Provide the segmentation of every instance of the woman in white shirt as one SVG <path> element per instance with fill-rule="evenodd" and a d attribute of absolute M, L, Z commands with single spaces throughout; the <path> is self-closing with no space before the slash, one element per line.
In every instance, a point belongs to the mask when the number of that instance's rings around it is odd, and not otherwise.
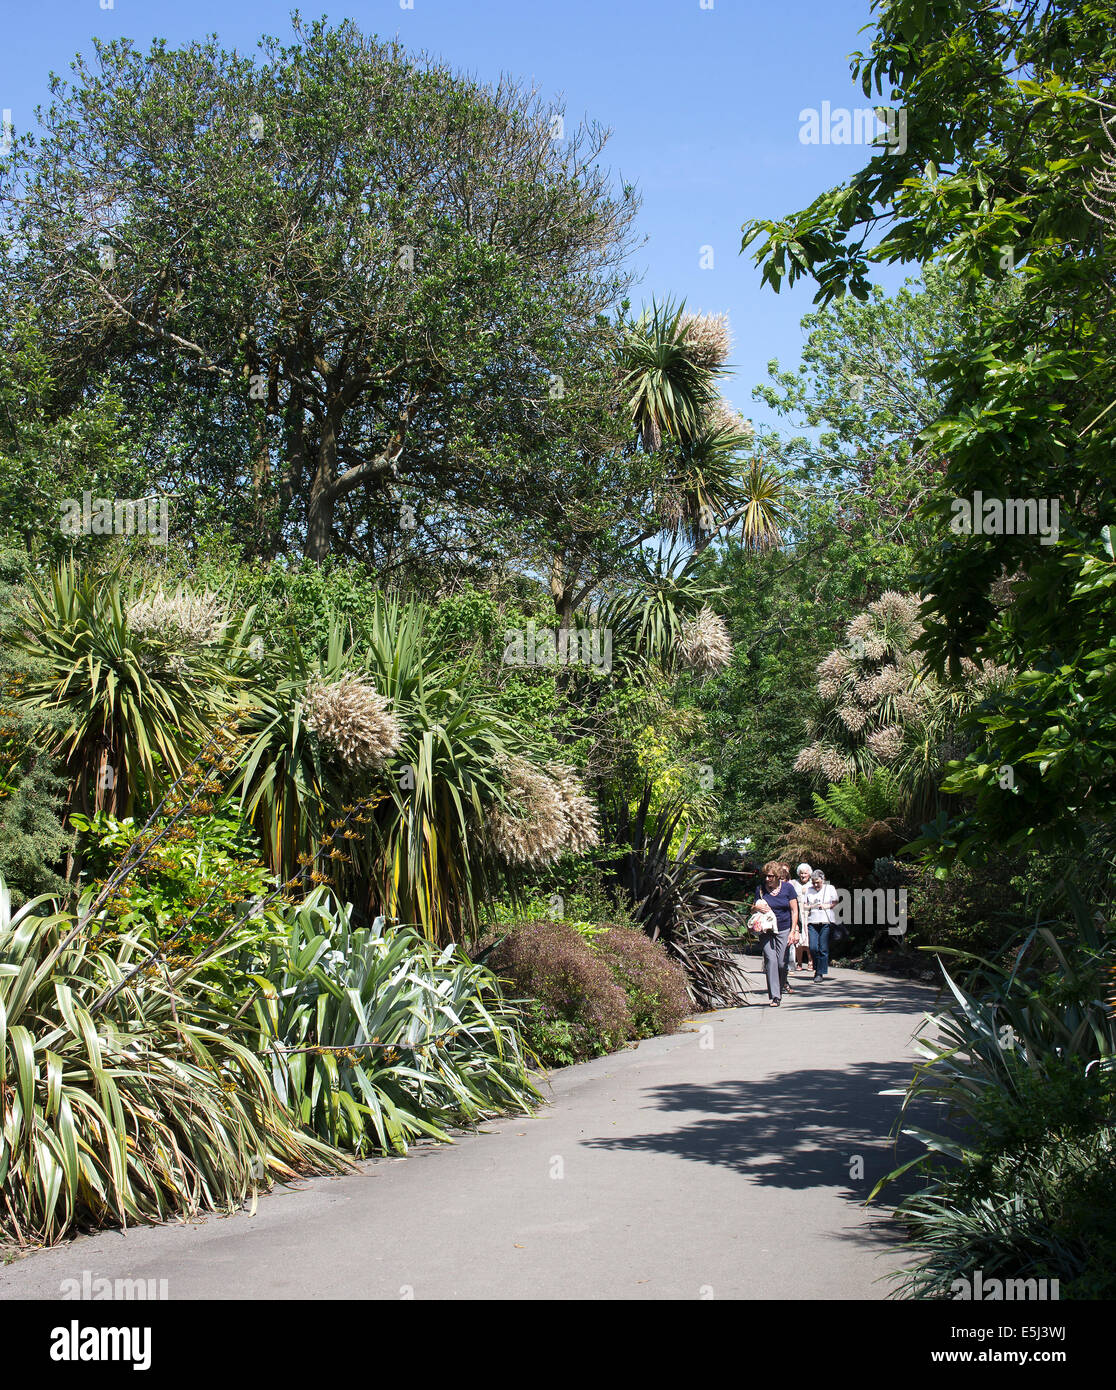
<path fill-rule="evenodd" d="M 836 888 L 826 882 L 825 874 L 820 870 L 814 870 L 804 900 L 810 949 L 814 964 L 814 981 L 819 982 L 829 978 L 829 944 L 831 927 L 836 921 L 836 912 L 839 899 Z"/>
<path fill-rule="evenodd" d="M 788 948 L 792 954 L 795 967 L 799 972 L 813 965 L 807 938 L 806 895 L 811 885 L 812 870 L 810 865 L 804 862 L 798 865 L 796 872 L 797 880 L 793 885 L 799 900 L 799 934 L 797 944 Z"/>

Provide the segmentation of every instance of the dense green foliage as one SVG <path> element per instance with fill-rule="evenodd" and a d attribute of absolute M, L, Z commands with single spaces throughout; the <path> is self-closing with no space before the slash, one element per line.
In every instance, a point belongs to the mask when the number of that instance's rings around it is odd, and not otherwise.
<path fill-rule="evenodd" d="M 275 1090 L 304 1128 L 346 1150 L 406 1153 L 408 1144 L 421 1137 L 448 1139 L 448 1130 L 512 1108 L 529 1112 L 537 1096 L 528 1076 L 513 1011 L 504 1002 L 493 976 L 449 947 L 439 953 L 411 928 L 388 929 L 382 917 L 366 928 L 352 925 L 351 907 L 335 908 L 319 889 L 292 913 L 286 931 L 275 939 L 260 973 L 267 978 L 255 1000 L 262 1055 L 271 1054 Z"/>
<path fill-rule="evenodd" d="M 974 285 L 1009 283 L 960 342 L 944 346 L 934 367 L 942 409 L 921 436 L 942 470 L 937 488 L 922 499 L 927 636 L 924 649 L 935 668 L 956 671 L 964 656 L 1004 663 L 1017 675 L 994 706 L 973 718 L 979 744 L 946 785 L 971 801 L 954 825 L 944 813 L 932 840 L 943 862 L 1024 839 L 1080 845 L 1089 823 L 1109 818 L 1114 802 L 1112 583 L 1116 565 L 1109 528 L 1116 499 L 1109 383 L 1116 354 L 1108 298 L 1112 251 L 1104 181 L 1111 107 L 1105 103 L 1114 52 L 1113 5 L 1050 0 L 1016 10 L 949 4 L 929 10 L 909 0 L 882 4 L 871 50 L 855 64 L 866 94 L 877 90 L 903 106 L 911 139 L 903 153 L 879 153 L 857 177 L 779 224 L 759 221 L 746 227 L 745 244 L 763 237 L 757 255 L 771 284 L 813 273 L 823 300 L 847 289 L 864 299 L 868 260 L 939 260 Z M 1047 507 L 1026 526 L 995 525 L 983 507 L 968 528 L 957 502 L 974 504 L 977 495 Z M 871 222 L 873 245 L 858 235 Z"/>
<path fill-rule="evenodd" d="M 273 1178 L 344 1167 L 339 1157 L 300 1130 L 274 1091 L 256 1046 L 251 1020 L 238 1019 L 200 974 L 216 960 L 235 971 L 229 956 L 239 941 L 179 963 L 171 972 L 145 969 L 150 953 L 135 936 L 123 932 L 104 942 L 76 929 L 71 915 L 50 913 L 35 899 L 13 914 L 6 889 L 0 884 L 0 1079 L 5 1099 L 0 1137 L 0 1184 L 6 1223 L 18 1241 L 53 1240 L 82 1225 L 234 1210 Z"/>
<path fill-rule="evenodd" d="M 903 1210 L 920 1253 L 910 1288 L 935 1297 L 974 1268 L 1059 1277 L 1073 1297 L 1110 1289 L 1113 1035 L 1108 983 L 1116 789 L 1116 577 L 1112 314 L 1113 0 L 1041 0 L 1019 8 L 882 0 L 862 83 L 905 107 L 910 141 L 790 218 L 748 225 L 769 285 L 813 274 L 821 286 L 799 364 L 754 389 L 780 423 L 757 434 L 721 397 L 731 343 L 727 321 L 660 295 L 638 310 L 626 299 L 635 190 L 611 184 L 592 123 L 554 140 L 551 109 L 510 79 L 494 87 L 322 19 L 248 57 L 209 40 L 178 48 L 107 43 L 54 84 L 40 139 L 17 138 L 0 171 L 0 866 L 22 915 L 0 893 L 0 1208 L 19 1239 L 54 1239 L 82 1225 L 233 1208 L 276 1176 L 344 1168 L 349 1154 L 392 1152 L 538 1100 L 528 1068 L 596 1057 L 743 998 L 727 908 L 764 858 L 806 858 L 840 885 L 908 892 L 909 946 L 972 952 L 907 1100 L 942 1100 L 964 1138 L 921 1135 L 937 1165 Z M 957 505 L 978 494 L 1061 508 L 1047 534 L 956 527 Z M 867 284 L 872 261 L 910 261 L 921 275 L 890 297 Z M 132 535 L 142 497 L 170 532 Z M 881 930 L 852 946 L 882 952 L 896 944 Z M 1017 954 L 1019 928 L 1044 925 Z"/>
<path fill-rule="evenodd" d="M 910 589 L 924 596 L 916 650 L 948 694 L 969 670 L 981 672 L 982 698 L 957 703 L 936 749 L 928 790 L 941 794 L 936 815 L 910 846 L 946 884 L 912 883 L 917 939 L 981 947 L 992 956 L 961 983 L 946 975 L 956 1005 L 937 1018 L 906 1103 L 937 1099 L 961 1129 L 960 1138 L 918 1134 L 939 1158 L 931 1187 L 904 1204 L 917 1256 L 906 1288 L 917 1295 L 954 1296 L 954 1279 L 1057 1277 L 1065 1298 L 1110 1294 L 1113 1250 L 1113 1009 L 1104 996 L 1113 950 L 1104 929 L 1116 904 L 1111 822 L 1116 805 L 1116 632 L 1111 611 L 1116 572 L 1112 392 L 1116 353 L 1111 306 L 1114 144 L 1111 78 L 1116 51 L 1116 10 L 1109 0 L 1043 0 L 1020 6 L 881 0 L 869 51 L 853 59 L 863 90 L 900 108 L 908 139 L 876 153 L 853 178 L 779 221 L 758 218 L 743 229 L 772 288 L 812 275 L 822 305 L 852 297 L 851 321 L 875 318 L 867 276 L 871 262 L 917 261 L 931 284 L 946 270 L 964 297 L 963 330 L 939 337 L 927 367 L 931 390 L 914 394 L 921 426 L 908 435 L 887 421 L 878 442 L 915 484 Z M 1006 954 L 1012 916 L 1031 910 L 1049 923 L 1015 960 Z M 865 410 L 853 422 L 870 457 L 877 443 Z M 864 842 L 883 823 L 860 821 Z M 880 376 L 868 351 L 862 376 Z M 824 809 L 844 811 L 832 789 Z"/>
<path fill-rule="evenodd" d="M 1111 1297 L 1116 1231 L 1110 1185 L 1116 1170 L 1116 1090 L 1113 1086 L 1116 1021 L 1104 995 L 1115 955 L 1112 933 L 1098 929 L 1078 903 L 1076 935 L 1062 942 L 1046 927 L 1022 941 L 1012 970 L 985 963 L 968 989 L 945 973 L 953 1001 L 919 1040 L 923 1061 L 903 1105 L 905 1112 L 935 1101 L 955 1127 L 946 1135 L 908 1128 L 928 1146 L 921 1162 L 931 1182 L 900 1205 L 919 1255 L 906 1287 L 918 1297 L 951 1297 L 954 1280 L 998 1277 L 1059 1279 L 1062 1298 Z"/>

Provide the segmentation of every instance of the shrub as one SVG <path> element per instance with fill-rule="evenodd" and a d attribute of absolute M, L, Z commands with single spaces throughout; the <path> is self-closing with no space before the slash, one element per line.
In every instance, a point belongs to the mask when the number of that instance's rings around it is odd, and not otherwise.
<path fill-rule="evenodd" d="M 264 899 L 276 885 L 258 856 L 252 831 L 241 821 L 219 814 L 193 814 L 178 821 L 166 814 L 153 817 L 143 826 L 137 826 L 133 818 L 118 820 L 99 811 L 92 819 L 74 812 L 71 822 L 82 835 L 82 864 L 99 884 L 148 842 L 158 841 L 139 858 L 134 871 L 105 902 L 103 927 L 162 939 L 176 934 L 189 921 L 189 947 L 196 950 L 222 933 L 228 924 L 230 911 Z"/>
<path fill-rule="evenodd" d="M 107 577 L 79 571 L 73 561 L 52 571 L 47 582 L 29 581 L 12 646 L 17 655 L 30 659 L 20 701 L 27 710 L 60 713 L 59 733 L 50 751 L 65 758 L 75 805 L 84 811 L 130 812 L 141 788 L 151 796 L 184 771 L 191 750 L 208 735 L 210 722 L 230 701 L 237 686 L 253 615 L 250 610 L 239 624 L 220 619 L 207 629 L 197 615 L 197 601 L 182 590 L 176 598 L 137 596 L 117 572 Z M 193 627 L 187 640 L 180 625 L 150 627 L 153 616 L 168 604 L 181 607 L 181 621 Z M 149 605 L 139 610 L 140 626 L 133 628 L 130 617 L 137 603 Z"/>
<path fill-rule="evenodd" d="M 422 1136 L 449 1141 L 448 1127 L 469 1124 L 513 1108 L 529 1114 L 538 1095 L 530 1082 L 514 1011 L 505 1003 L 494 976 L 450 946 L 440 951 L 409 926 L 389 927 L 381 916 L 369 926 L 353 926 L 350 907 L 336 905 L 321 888 L 291 912 L 286 935 L 272 943 L 270 960 L 261 973 L 269 979 L 255 1005 L 260 1031 L 258 1050 L 271 1055 L 274 1087 L 304 1127 L 328 1142 L 361 1154 L 371 1151 L 406 1153 L 409 1144 Z"/>
<path fill-rule="evenodd" d="M 988 1277 L 1059 1278 L 1063 1297 L 1109 1297 L 1116 1286 L 1112 1273 L 1116 1241 L 1110 1186 L 1116 1175 L 1116 1020 L 1102 995 L 1116 944 L 1104 928 L 1093 921 L 1085 904 L 1070 897 L 1074 924 L 1061 923 L 1058 935 L 1044 926 L 1027 935 L 1008 970 L 979 957 L 965 986 L 942 971 L 955 1003 L 930 1020 L 931 1032 L 916 1041 L 924 1060 L 906 1094 L 904 1112 L 915 1102 L 936 1103 L 956 1129 L 949 1135 L 908 1128 L 927 1150 L 905 1167 L 924 1167 L 930 1186 L 901 1202 L 898 1212 L 909 1223 L 917 1259 L 904 1271 L 904 1290 L 917 1297 L 948 1297 L 954 1279 L 971 1279 L 978 1268 Z"/>
<path fill-rule="evenodd" d="M 929 870 L 919 867 L 910 872 L 908 916 L 911 923 L 907 945 L 956 948 L 967 951 L 992 954 L 1002 951 L 1009 939 L 1017 934 L 1020 920 L 1025 914 L 1024 895 L 1012 880 L 1011 872 L 1018 862 L 999 860 L 979 871 L 963 865 L 956 866 L 947 879 L 936 879 Z"/>
<path fill-rule="evenodd" d="M 1057 1278 L 1062 1298 L 1111 1298 L 1116 1292 L 1116 1212 L 1111 1195 L 1116 1176 L 1116 1090 L 1111 1073 L 1085 1069 L 1073 1058 L 1050 1063 L 1043 1074 L 1032 1074 L 1023 1063 L 1014 1067 L 1014 1092 L 992 1088 L 973 1105 L 974 1130 L 959 1166 L 938 1164 L 931 1189 L 909 1200 L 903 1208 L 922 1259 L 906 1283 L 915 1297 L 949 1297 L 954 1279 L 972 1279 L 978 1269 L 987 1278 Z"/>
<path fill-rule="evenodd" d="M 482 942 L 485 963 L 509 983 L 514 994 L 536 1001 L 537 1007 L 528 1008 L 523 1015 L 528 1043 L 544 1065 L 561 1065 L 614 1051 L 632 1034 L 632 1014 L 623 988 L 616 982 L 607 959 L 591 949 L 588 942 L 571 923 L 559 920 L 522 922 L 493 944 Z M 560 1045 L 556 1051 L 551 1045 L 560 1039 Z"/>
<path fill-rule="evenodd" d="M 487 962 L 524 997 L 523 1024 L 528 1043 L 544 1066 L 566 1065 L 616 1050 L 625 1042 L 674 1031 L 692 1008 L 682 967 L 670 959 L 663 945 L 651 941 L 641 929 L 627 925 L 597 926 L 565 920 L 537 920 L 517 924 L 487 952 Z"/>
<path fill-rule="evenodd" d="M 675 1031 L 692 1010 L 683 968 L 669 957 L 664 946 L 651 940 L 638 928 L 615 925 L 591 939 L 591 948 L 605 959 L 617 983 L 624 989 L 632 1017 L 631 1038 L 645 1038 Z"/>

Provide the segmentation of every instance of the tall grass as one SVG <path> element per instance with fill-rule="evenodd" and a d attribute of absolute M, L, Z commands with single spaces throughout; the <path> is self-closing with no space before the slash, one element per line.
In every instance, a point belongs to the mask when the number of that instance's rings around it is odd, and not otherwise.
<path fill-rule="evenodd" d="M 19 1242 L 53 1241 L 77 1227 L 235 1210 L 273 1178 L 345 1167 L 344 1160 L 310 1135 L 301 1133 L 275 1093 L 268 1070 L 254 1051 L 251 1022 L 231 1018 L 199 973 L 242 943 L 235 943 L 172 969 L 134 936 L 121 935 L 105 941 L 74 930 L 70 914 L 40 911 L 45 899 L 34 899 L 13 915 L 7 890 L 0 884 L 0 1196 L 4 1221 Z"/>

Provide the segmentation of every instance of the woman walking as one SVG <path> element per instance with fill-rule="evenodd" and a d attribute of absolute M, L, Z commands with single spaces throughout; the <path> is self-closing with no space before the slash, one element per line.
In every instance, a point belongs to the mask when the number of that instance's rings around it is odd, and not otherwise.
<path fill-rule="evenodd" d="M 779 862 L 773 861 L 764 864 L 764 886 L 758 894 L 754 907 L 755 911 L 774 914 L 775 930 L 764 932 L 763 957 L 770 1006 L 780 1005 L 783 991 L 794 992 L 787 982 L 787 949 L 792 938 L 797 942 L 799 926 L 797 894 L 790 882 L 781 878 Z"/>
<path fill-rule="evenodd" d="M 797 865 L 796 878 L 793 884 L 798 898 L 799 908 L 798 918 L 799 922 L 798 944 L 790 946 L 788 957 L 788 970 L 792 962 L 795 969 L 801 972 L 808 967 L 813 969 L 813 963 L 809 944 L 807 940 L 807 928 L 808 920 L 805 909 L 805 899 L 812 882 L 812 870 L 810 865 L 804 862 Z"/>
<path fill-rule="evenodd" d="M 810 887 L 805 896 L 805 909 L 808 915 L 806 928 L 814 964 L 814 982 L 820 982 L 829 978 L 829 950 L 831 929 L 836 920 L 836 909 L 839 899 L 835 888 L 827 883 L 825 874 L 820 870 L 813 870 Z"/>

